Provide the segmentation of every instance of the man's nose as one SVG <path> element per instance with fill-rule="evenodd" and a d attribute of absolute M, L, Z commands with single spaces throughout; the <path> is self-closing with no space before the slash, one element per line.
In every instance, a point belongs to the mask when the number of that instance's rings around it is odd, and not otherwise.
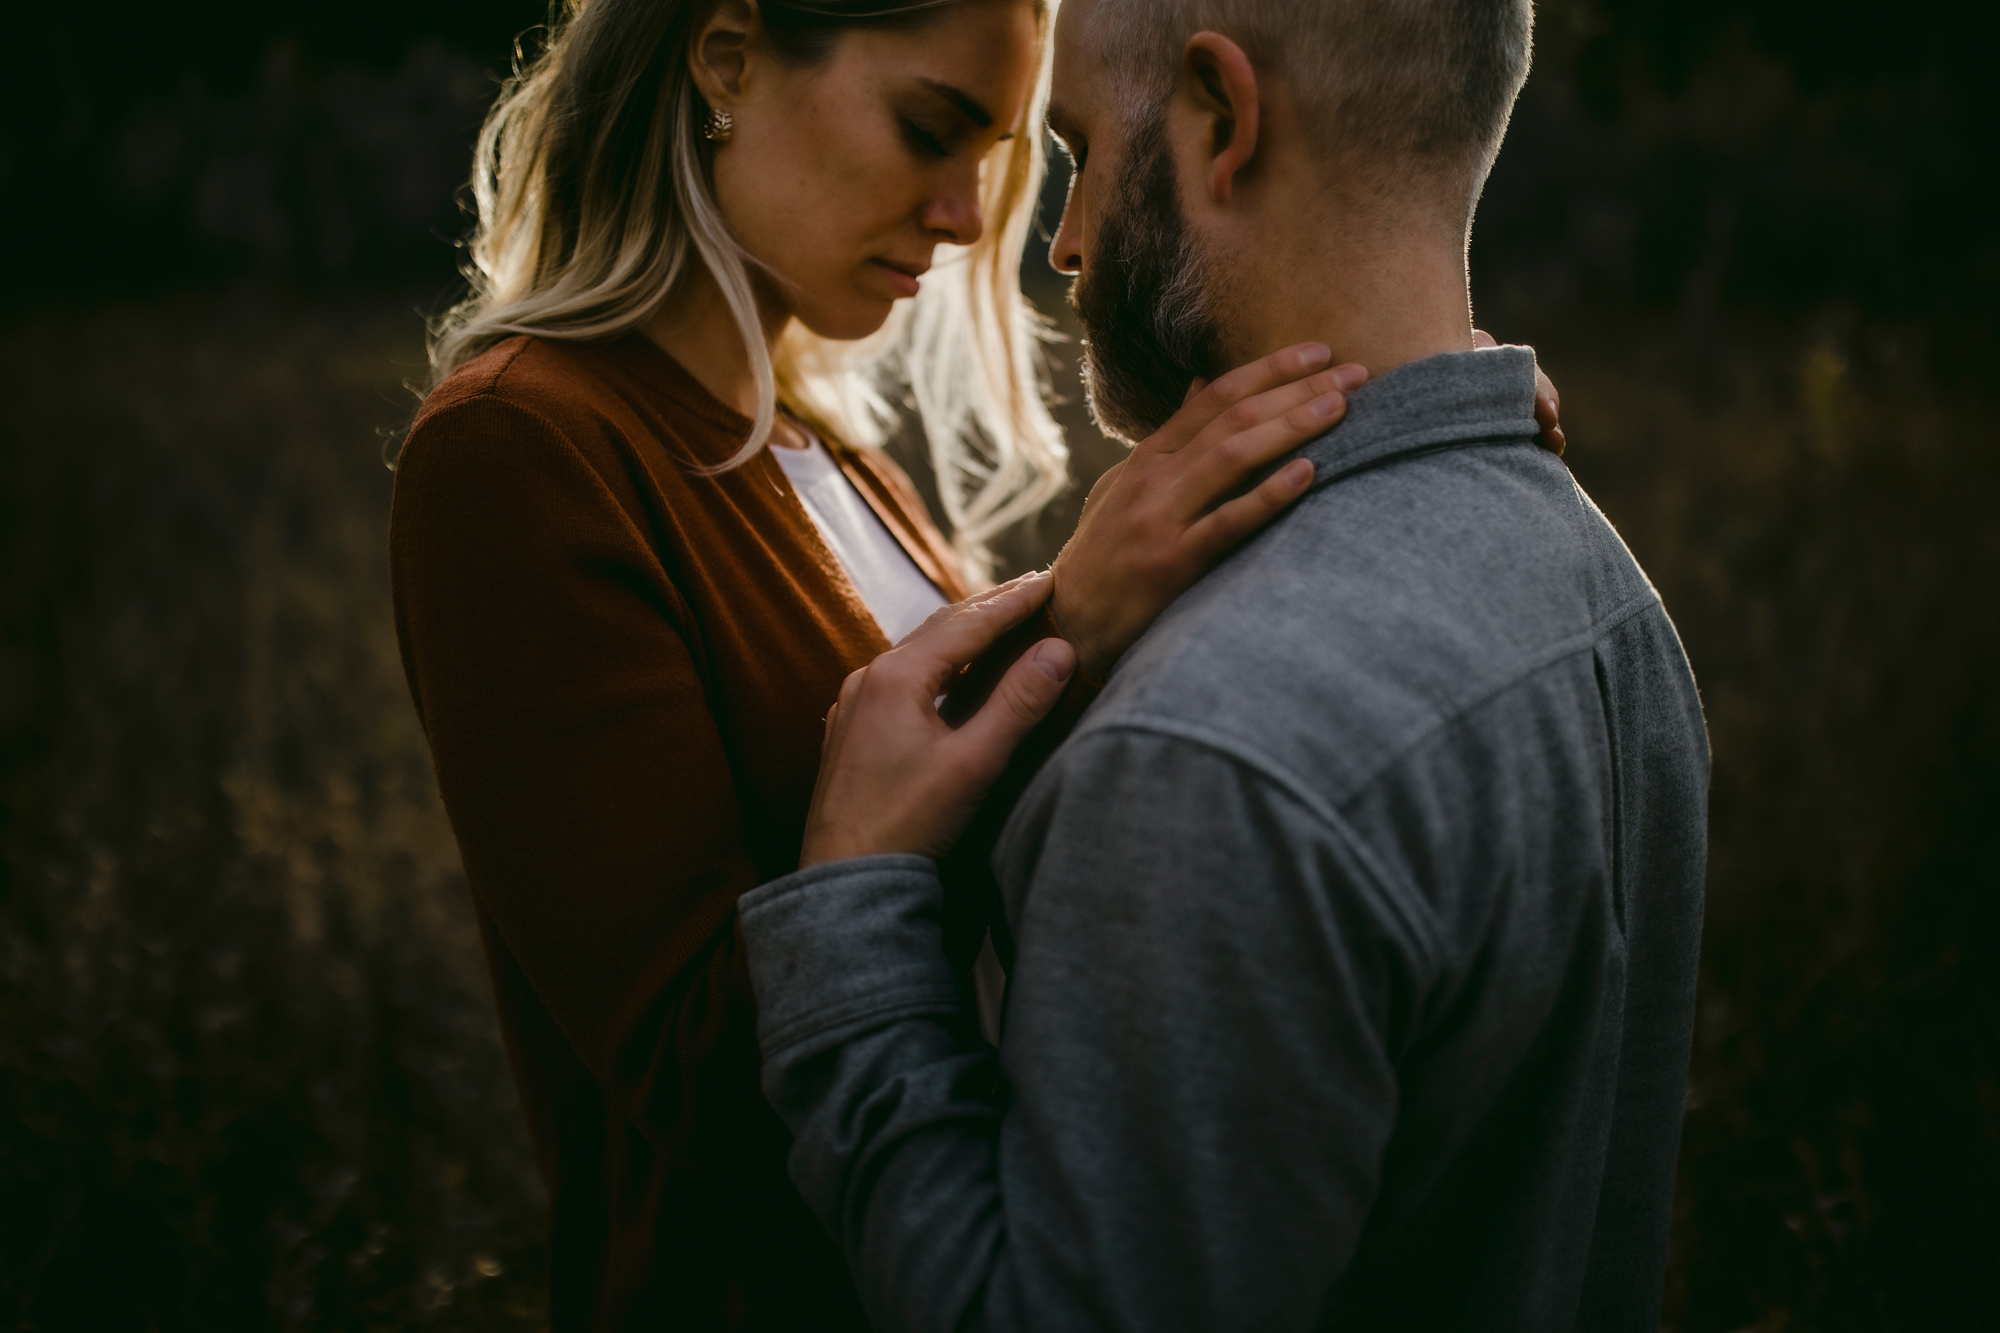
<path fill-rule="evenodd" d="M 1050 248 L 1049 262 L 1057 272 L 1073 276 L 1079 273 L 1082 265 L 1082 217 L 1081 194 L 1078 182 L 1073 178 L 1066 196 L 1063 212 Z"/>

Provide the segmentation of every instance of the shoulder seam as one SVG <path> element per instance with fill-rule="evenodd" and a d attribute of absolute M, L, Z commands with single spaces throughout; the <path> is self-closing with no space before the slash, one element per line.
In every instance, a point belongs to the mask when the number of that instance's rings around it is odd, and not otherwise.
<path fill-rule="evenodd" d="M 582 455 L 566 432 L 539 409 L 523 403 L 500 392 L 496 384 L 488 384 L 471 391 L 464 396 L 440 407 L 432 416 L 441 416 L 456 409 L 484 402 L 491 402 L 533 420 L 560 440 L 582 459 Z"/>
<path fill-rule="evenodd" d="M 475 380 L 470 380 L 451 395 L 450 401 L 433 405 L 438 396 L 462 376 L 479 358 L 460 367 L 444 380 L 432 386 L 412 423 L 413 428 L 428 418 L 475 397 L 496 393 L 499 379 L 520 355 L 527 345 L 527 338 L 511 337 L 482 354 L 482 358 L 510 342 L 516 344 L 502 352 L 498 365 L 483 373 Z"/>
<path fill-rule="evenodd" d="M 1387 887 L 1388 877 L 1371 850 L 1334 806 L 1312 790 L 1309 785 L 1269 755 L 1238 737 L 1189 722 L 1150 714 L 1138 714 L 1079 731 L 1074 743 L 1081 744 L 1093 737 L 1123 731 L 1182 741 L 1211 751 L 1252 771 L 1284 792 L 1333 835 L 1356 858 L 1367 882 L 1359 885 L 1375 904 L 1379 916 L 1397 928 L 1418 964 L 1427 983 L 1435 976 L 1444 956 L 1437 927 L 1421 904 L 1404 904 Z"/>
<path fill-rule="evenodd" d="M 1445 729 L 1557 662 L 1591 649 L 1620 624 L 1643 611 L 1660 605 L 1657 593 L 1649 586 L 1595 621 L 1589 628 L 1550 644 L 1509 675 L 1487 689 L 1453 706 L 1384 759 L 1377 768 L 1354 786 L 1355 795 L 1368 789 L 1386 773 Z"/>
<path fill-rule="evenodd" d="M 527 349 L 531 345 L 532 335 L 509 340 L 514 342 L 514 346 L 508 349 L 498 365 L 493 369 L 483 390 L 497 390 L 499 381 Z"/>
<path fill-rule="evenodd" d="M 1280 788 L 1349 848 L 1372 882 L 1363 886 L 1386 917 L 1398 923 L 1429 977 L 1434 976 L 1444 957 L 1438 928 L 1421 902 L 1407 905 L 1388 888 L 1389 877 L 1375 855 L 1337 807 L 1279 761 L 1240 736 L 1181 719 L 1145 712 L 1135 712 L 1080 727 L 1074 739 L 1079 744 L 1091 736 L 1119 731 L 1151 734 L 1195 744 L 1241 764 Z M 1449 711 L 1394 752 L 1352 789 L 1351 796 L 1370 789 L 1381 777 L 1447 727 L 1549 666 L 1593 647 L 1621 624 L 1660 603 L 1650 586 L 1596 620 L 1588 629 L 1554 642 L 1505 679 Z"/>

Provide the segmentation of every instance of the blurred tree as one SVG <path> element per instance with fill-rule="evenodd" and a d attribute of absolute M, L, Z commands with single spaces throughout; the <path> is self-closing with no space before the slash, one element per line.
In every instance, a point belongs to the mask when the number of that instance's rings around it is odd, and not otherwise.
<path fill-rule="evenodd" d="M 220 11 L 129 5 L 107 22 L 94 11 L 49 5 L 32 7 L 13 31 L 21 52 L 0 95 L 0 247 L 18 259 L 0 270 L 0 293 L 17 306 L 23 299 L 68 303 L 210 285 L 252 274 L 305 285 L 449 282 L 455 257 L 445 243 L 463 229 L 452 192 L 466 176 L 472 138 L 518 35 L 541 21 L 545 11 L 531 3 L 471 4 L 460 0 L 368 1 L 357 5 Z"/>

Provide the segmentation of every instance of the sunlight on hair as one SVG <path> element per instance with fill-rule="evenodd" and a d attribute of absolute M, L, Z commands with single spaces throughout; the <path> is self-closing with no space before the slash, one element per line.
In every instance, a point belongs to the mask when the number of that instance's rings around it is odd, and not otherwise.
<path fill-rule="evenodd" d="M 945 247 L 931 279 L 873 338 L 843 345 L 793 325 L 770 352 L 762 335 L 749 275 L 751 260 L 734 238 L 712 196 L 699 133 L 700 102 L 684 59 L 695 6 L 685 0 L 649 4 L 578 0 L 535 56 L 503 88 L 480 133 L 471 185 L 477 218 L 465 270 L 472 292 L 431 330 L 432 386 L 510 335 L 584 341 L 617 337 L 642 327 L 701 264 L 715 278 L 748 349 L 758 397 L 751 432 L 734 455 L 708 472 L 738 468 L 766 447 L 779 402 L 828 434 L 856 447 L 879 447 L 901 401 L 912 404 L 924 432 L 946 521 L 973 583 L 991 579 L 991 539 L 1039 510 L 1067 486 L 1067 449 L 1046 404 L 1045 323 L 1020 292 L 1019 266 L 1045 171 L 1039 126 L 1046 103 L 1053 4 L 1037 5 L 1041 67 L 1023 127 L 984 167 L 982 205 L 993 224 L 972 247 Z"/>

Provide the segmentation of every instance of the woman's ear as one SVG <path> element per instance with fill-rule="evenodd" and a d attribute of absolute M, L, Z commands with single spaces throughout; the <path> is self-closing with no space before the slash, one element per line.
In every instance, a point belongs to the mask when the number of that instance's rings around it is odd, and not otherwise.
<path fill-rule="evenodd" d="M 699 30 L 689 49 L 689 66 L 691 75 L 704 100 L 712 107 L 723 107 L 741 95 L 752 36 L 758 22 L 758 13 L 753 0 L 721 0 Z"/>
<path fill-rule="evenodd" d="M 1204 31 L 1191 37 L 1183 51 L 1183 91 L 1206 123 L 1205 164 L 1211 198 L 1217 204 L 1230 202 L 1236 178 L 1255 157 L 1260 130 L 1260 98 L 1255 69 L 1240 46 L 1220 34 Z"/>

